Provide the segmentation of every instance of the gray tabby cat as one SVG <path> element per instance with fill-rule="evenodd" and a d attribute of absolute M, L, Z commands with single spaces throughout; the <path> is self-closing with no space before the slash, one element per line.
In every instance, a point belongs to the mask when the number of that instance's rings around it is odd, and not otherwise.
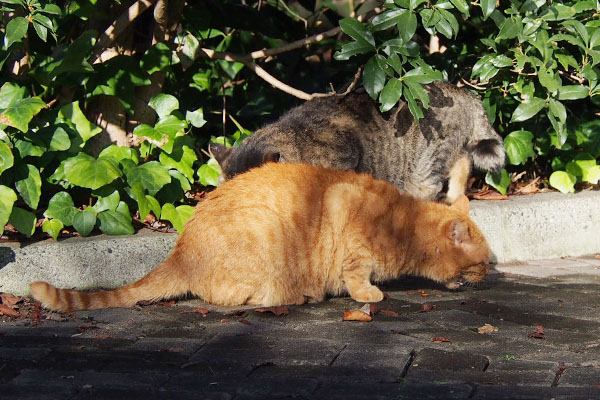
<path fill-rule="evenodd" d="M 351 93 L 345 96 L 336 96 L 314 99 L 290 110 L 278 120 L 258 130 L 237 147 L 227 147 L 217 144 L 210 144 L 210 151 L 221 166 L 224 178 L 228 179 L 249 169 L 270 161 L 290 163 L 308 163 L 336 169 L 371 173 L 375 178 L 387 180 L 402 190 L 418 198 L 452 203 L 464 193 L 472 165 L 481 171 L 499 171 L 505 163 L 505 152 L 502 139 L 492 127 L 480 101 L 468 91 L 445 82 L 435 82 L 425 86 L 430 98 L 430 108 L 424 112 L 425 116 L 416 125 L 406 103 L 402 102 L 386 116 L 379 112 L 374 101 L 366 94 Z"/>

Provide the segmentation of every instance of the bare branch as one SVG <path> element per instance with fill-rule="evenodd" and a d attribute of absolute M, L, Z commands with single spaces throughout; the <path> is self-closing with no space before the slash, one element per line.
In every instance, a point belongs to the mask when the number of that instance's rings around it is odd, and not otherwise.
<path fill-rule="evenodd" d="M 138 0 L 129 7 L 127 11 L 114 21 L 99 37 L 95 47 L 95 51 L 92 59 L 92 63 L 96 63 L 101 62 L 101 55 L 104 50 L 111 45 L 133 20 L 134 20 L 143 12 L 154 4 L 157 0 Z"/>
<path fill-rule="evenodd" d="M 327 31 L 302 39 L 277 47 L 263 50 L 256 51 L 249 54 L 249 57 L 253 59 L 265 58 L 266 57 L 300 48 L 312 43 L 320 41 L 328 37 L 335 36 L 341 32 L 341 28 L 337 27 Z"/>

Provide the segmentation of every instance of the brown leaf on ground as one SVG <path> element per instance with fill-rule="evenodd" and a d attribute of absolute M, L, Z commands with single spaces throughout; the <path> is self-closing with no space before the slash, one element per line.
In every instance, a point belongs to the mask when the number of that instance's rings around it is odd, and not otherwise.
<path fill-rule="evenodd" d="M 14 305 L 22 301 L 23 301 L 23 299 L 19 297 L 13 295 L 9 293 L 0 293 L 0 295 L 1 303 L 7 306 L 12 308 Z"/>
<path fill-rule="evenodd" d="M 429 312 L 435 307 L 433 305 L 428 303 L 424 303 L 422 306 L 421 310 L 418 312 L 422 313 Z"/>
<path fill-rule="evenodd" d="M 442 337 L 435 337 L 431 339 L 432 342 L 437 343 L 451 342 L 448 338 Z"/>
<path fill-rule="evenodd" d="M 480 200 L 504 200 L 508 199 L 508 195 L 503 195 L 500 193 L 494 190 L 485 190 L 487 191 L 483 191 L 473 194 L 473 199 Z"/>
<path fill-rule="evenodd" d="M 229 316 L 236 316 L 243 317 L 247 315 L 246 311 L 244 310 L 235 310 L 230 312 L 229 312 L 224 315 Z"/>
<path fill-rule="evenodd" d="M 386 310 L 382 309 L 378 312 L 396 317 L 400 316 L 399 315 L 399 313 L 395 311 L 391 310 Z"/>
<path fill-rule="evenodd" d="M 276 316 L 287 315 L 289 314 L 289 310 L 287 306 L 271 306 L 273 307 L 261 308 L 255 309 L 256 312 L 263 313 L 271 313 L 275 315 Z"/>
<path fill-rule="evenodd" d="M 520 194 L 529 194 L 536 193 L 540 191 L 539 182 L 541 177 L 537 177 L 528 182 L 518 183 L 517 182 L 516 188 L 513 192 Z"/>
<path fill-rule="evenodd" d="M 229 321 L 229 319 L 224 319 L 226 318 L 222 319 L 221 318 L 220 323 L 225 324 L 223 323 L 228 323 Z"/>
<path fill-rule="evenodd" d="M 477 332 L 480 334 L 487 334 L 498 331 L 498 328 L 487 323 L 482 326 L 477 328 Z"/>
<path fill-rule="evenodd" d="M 372 321 L 372 317 L 368 314 L 360 310 L 350 310 L 346 309 L 345 311 L 344 309 L 344 314 L 343 321 L 351 321 L 368 322 Z"/>
<path fill-rule="evenodd" d="M 203 317 L 207 317 L 206 316 L 210 311 L 210 310 L 204 307 L 197 307 L 189 311 L 183 311 L 179 313 L 181 314 L 194 313 L 198 313 L 202 314 Z"/>
<path fill-rule="evenodd" d="M 428 297 L 431 295 L 427 293 L 424 290 L 420 289 L 419 288 L 418 293 L 423 297 Z"/>
<path fill-rule="evenodd" d="M 4 304 L 0 304 L 0 315 L 4 315 L 8 316 L 17 317 L 20 315 L 18 311 L 14 310 L 6 305 Z"/>
<path fill-rule="evenodd" d="M 174 305 L 177 302 L 174 300 L 169 301 L 159 302 L 158 305 L 166 307 L 170 307 Z"/>
<path fill-rule="evenodd" d="M 538 325 L 535 332 L 530 333 L 528 336 L 529 337 L 539 339 L 545 339 L 544 329 L 542 325 Z"/>
<path fill-rule="evenodd" d="M 241 323 L 247 325 L 251 325 L 253 324 L 249 321 L 245 319 L 242 319 L 238 321 Z"/>

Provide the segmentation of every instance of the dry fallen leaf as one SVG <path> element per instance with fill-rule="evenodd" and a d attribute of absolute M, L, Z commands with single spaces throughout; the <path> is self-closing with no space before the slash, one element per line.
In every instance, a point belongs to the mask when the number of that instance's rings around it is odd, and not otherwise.
<path fill-rule="evenodd" d="M 274 306 L 272 307 L 255 309 L 256 312 L 262 313 L 266 313 L 270 312 L 276 316 L 287 315 L 289 314 L 289 310 L 288 307 L 284 306 Z"/>
<path fill-rule="evenodd" d="M 383 310 L 378 310 L 382 313 L 396 317 L 400 316 L 399 315 L 399 313 L 395 311 L 391 310 L 387 310 L 381 309 Z"/>
<path fill-rule="evenodd" d="M 343 321 L 351 321 L 368 322 L 372 321 L 372 317 L 368 314 L 360 310 L 350 310 L 346 309 L 345 311 L 344 309 L 344 314 Z"/>
<path fill-rule="evenodd" d="M 0 295 L 1 303 L 7 306 L 12 308 L 14 305 L 22 301 L 24 299 L 20 298 L 8 293 L 0 293 Z"/>
<path fill-rule="evenodd" d="M 181 311 L 180 314 L 194 313 L 198 313 L 202 314 L 203 317 L 207 317 L 206 316 L 210 311 L 210 310 L 204 307 L 197 307 L 189 311 Z"/>
<path fill-rule="evenodd" d="M 529 337 L 539 339 L 545 339 L 544 329 L 542 325 L 538 325 L 535 332 L 530 333 L 528 336 Z"/>
<path fill-rule="evenodd" d="M 428 303 L 424 303 L 422 306 L 422 309 L 419 311 L 420 313 L 429 312 L 433 309 L 433 305 Z"/>
<path fill-rule="evenodd" d="M 498 331 L 498 328 L 487 323 L 482 326 L 477 328 L 477 332 L 480 334 L 487 334 Z"/>
<path fill-rule="evenodd" d="M 225 324 L 223 323 L 228 323 L 229 321 L 229 319 L 222 319 L 221 318 L 220 323 Z"/>
<path fill-rule="evenodd" d="M 451 342 L 448 338 L 442 337 L 435 337 L 431 339 L 432 342 L 437 343 Z"/>
<path fill-rule="evenodd" d="M 494 190 L 486 190 L 488 191 L 484 191 L 473 194 L 473 198 L 477 200 L 503 200 L 508 199 L 508 195 L 503 195 L 498 192 Z"/>
<path fill-rule="evenodd" d="M 247 325 L 251 325 L 253 324 L 249 321 L 245 319 L 242 319 L 238 321 L 241 323 Z"/>
<path fill-rule="evenodd" d="M 14 310 L 11 308 L 3 304 L 0 304 L 0 315 L 3 315 L 16 317 L 20 315 L 18 311 Z"/>

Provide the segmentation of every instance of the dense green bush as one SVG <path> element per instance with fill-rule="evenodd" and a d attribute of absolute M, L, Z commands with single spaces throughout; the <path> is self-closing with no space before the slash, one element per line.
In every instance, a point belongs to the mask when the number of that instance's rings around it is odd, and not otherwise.
<path fill-rule="evenodd" d="M 144 11 L 137 2 L 104 0 L 68 1 L 2 0 L 0 67 L 3 73 L 0 91 L 0 232 L 8 221 L 21 233 L 31 237 L 37 226 L 55 238 L 67 226 L 86 236 L 96 227 L 108 234 L 128 234 L 134 231 L 133 221 L 142 221 L 150 214 L 181 229 L 202 186 L 216 186 L 219 168 L 205 151 L 208 140 L 233 145 L 299 100 L 289 94 L 305 99 L 348 85 L 362 66 L 360 82 L 385 112 L 403 99 L 416 119 L 420 118 L 429 101 L 421 85 L 442 78 L 468 86 L 481 96 L 491 121 L 504 137 L 510 165 L 497 176 L 486 176 L 486 182 L 505 193 L 512 173 L 523 171 L 548 177 L 551 185 L 562 191 L 573 191 L 576 181 L 597 184 L 600 174 L 600 123 L 598 119 L 600 44 L 599 1 L 504 1 L 482 0 L 478 2 L 406 0 L 332 3 L 306 0 L 301 2 L 212 0 L 194 2 L 154 0 L 155 6 Z M 323 37 L 310 36 L 323 31 Z"/>

